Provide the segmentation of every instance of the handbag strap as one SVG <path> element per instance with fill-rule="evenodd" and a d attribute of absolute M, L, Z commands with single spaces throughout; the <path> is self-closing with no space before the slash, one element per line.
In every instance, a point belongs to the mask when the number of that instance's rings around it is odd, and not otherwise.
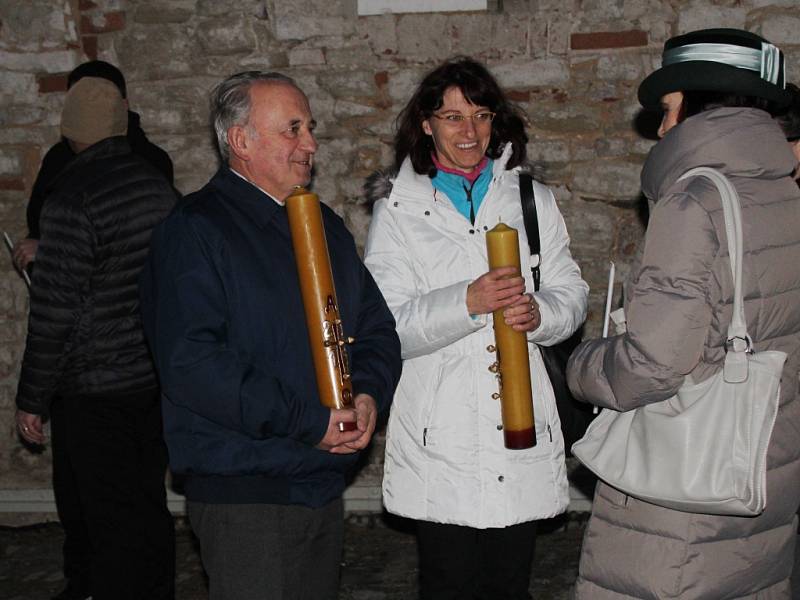
<path fill-rule="evenodd" d="M 520 197 L 522 208 L 523 220 L 531 256 L 533 258 L 531 270 L 534 286 L 534 291 L 540 290 L 540 280 L 541 246 L 538 221 L 538 216 L 535 201 L 535 194 L 533 188 L 533 180 L 530 174 L 526 173 L 520 173 L 519 178 Z"/>
<path fill-rule="evenodd" d="M 727 335 L 724 371 L 724 379 L 732 384 L 747 380 L 748 368 L 747 354 L 752 352 L 752 341 L 747 332 L 747 328 L 742 289 L 743 238 L 740 200 L 736 190 L 727 177 L 717 170 L 709 167 L 698 167 L 687 171 L 677 181 L 699 176 L 706 177 L 716 186 L 720 194 L 724 217 L 727 243 L 734 286 L 733 312 Z"/>

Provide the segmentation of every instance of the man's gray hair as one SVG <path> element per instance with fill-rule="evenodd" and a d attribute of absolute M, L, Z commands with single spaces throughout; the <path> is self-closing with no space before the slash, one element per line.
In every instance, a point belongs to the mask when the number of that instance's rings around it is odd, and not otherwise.
<path fill-rule="evenodd" d="M 210 98 L 210 114 L 217 140 L 219 151 L 224 163 L 228 164 L 230 156 L 230 150 L 227 139 L 227 132 L 230 127 L 237 125 L 245 125 L 248 121 L 251 108 L 250 89 L 254 84 L 262 82 L 276 82 L 283 83 L 298 87 L 293 79 L 280 73 L 259 71 L 247 71 L 232 75 L 220 83 L 212 90 Z"/>

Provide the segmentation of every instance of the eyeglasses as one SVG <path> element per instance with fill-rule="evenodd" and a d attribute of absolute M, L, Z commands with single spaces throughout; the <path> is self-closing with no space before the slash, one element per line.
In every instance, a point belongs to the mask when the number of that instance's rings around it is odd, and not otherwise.
<path fill-rule="evenodd" d="M 440 120 L 444 121 L 447 126 L 460 126 L 467 120 L 471 120 L 476 126 L 481 125 L 487 125 L 491 123 L 495 117 L 496 113 L 488 111 L 482 111 L 469 115 L 463 115 L 459 113 L 449 113 L 442 115 L 433 113 L 432 116 Z"/>

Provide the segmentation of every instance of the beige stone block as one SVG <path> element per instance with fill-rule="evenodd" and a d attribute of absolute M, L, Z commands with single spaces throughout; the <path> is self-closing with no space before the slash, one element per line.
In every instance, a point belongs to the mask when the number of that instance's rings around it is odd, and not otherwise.
<path fill-rule="evenodd" d="M 340 178 L 337 182 L 340 194 L 344 199 L 347 198 L 350 204 L 357 203 L 362 203 L 363 195 L 363 186 L 367 175 L 364 171 L 360 173 L 354 172 L 351 176 Z"/>
<path fill-rule="evenodd" d="M 679 34 L 701 29 L 727 27 L 744 29 L 748 12 L 744 7 L 715 6 L 704 0 L 694 0 L 682 6 L 678 13 L 677 30 Z"/>
<path fill-rule="evenodd" d="M 325 65 L 325 55 L 322 49 L 316 48 L 300 47 L 291 49 L 288 53 L 289 65 L 293 67 L 311 65 Z"/>
<path fill-rule="evenodd" d="M 577 5 L 577 0 L 529 0 L 530 4 L 530 10 L 536 12 L 559 12 L 563 13 L 576 11 Z"/>
<path fill-rule="evenodd" d="M 362 257 L 366 241 L 371 217 L 369 207 L 352 202 L 346 202 L 343 206 L 343 217 L 346 225 L 353 235 L 359 253 Z M 362 481 L 375 481 L 379 486 L 380 482 L 380 474 L 375 475 L 375 470 L 382 474 L 382 446 L 381 451 L 376 453 L 381 456 L 378 463 L 362 470 L 360 474 Z"/>
<path fill-rule="evenodd" d="M 314 158 L 315 171 L 320 174 L 330 178 L 334 178 L 345 175 L 352 170 L 351 163 L 353 150 L 353 146 L 350 140 L 340 138 L 336 139 L 322 139 L 318 140 L 319 144 L 318 150 Z"/>
<path fill-rule="evenodd" d="M 133 107 L 141 114 L 142 126 L 149 136 L 163 134 L 183 134 L 204 129 L 208 123 L 208 100 L 210 89 L 223 78 L 205 78 L 201 80 L 188 80 L 167 84 L 150 84 L 142 83 L 132 86 L 129 96 Z"/>
<path fill-rule="evenodd" d="M 545 56 L 545 49 L 546 45 L 542 43 L 546 36 L 546 22 L 533 21 L 524 14 L 515 15 L 507 14 L 493 15 L 491 31 L 492 48 L 486 55 L 494 58 L 507 59 L 518 57 L 528 57 L 539 58 Z"/>
<path fill-rule="evenodd" d="M 33 103 L 38 101 L 38 90 L 37 79 L 35 75 L 30 73 L 21 73 L 9 71 L 0 71 L 0 95 L 3 99 L 3 106 L 10 100 L 21 103 L 28 102 Z"/>
<path fill-rule="evenodd" d="M 443 14 L 406 14 L 398 17 L 397 25 L 398 53 L 400 57 L 431 62 L 438 62 L 451 55 L 451 42 L 450 35 L 447 29 L 448 17 Z"/>
<path fill-rule="evenodd" d="M 357 145 L 357 150 L 354 159 L 354 177 L 356 173 L 363 174 L 364 178 L 375 171 L 383 168 L 388 165 L 391 159 L 387 152 L 388 145 L 371 143 L 369 141 L 365 141 Z"/>
<path fill-rule="evenodd" d="M 333 210 L 340 216 L 342 216 L 342 201 L 338 192 L 336 180 L 325 172 L 322 167 L 318 168 L 315 167 L 314 176 L 311 188 L 319 197 L 320 201 L 324 203 Z"/>
<path fill-rule="evenodd" d="M 195 12 L 199 15 L 204 16 L 219 16 L 228 15 L 242 10 L 244 3 L 239 0 L 196 0 Z M 256 4 L 255 2 L 247 4 Z"/>
<path fill-rule="evenodd" d="M 636 202 L 640 194 L 640 181 L 641 163 L 624 160 L 602 160 L 598 159 L 575 166 L 575 173 L 572 179 L 572 191 L 580 197 L 612 202 L 621 205 L 629 205 Z"/>
<path fill-rule="evenodd" d="M 568 54 L 570 50 L 570 36 L 574 25 L 572 19 L 572 15 L 565 16 L 541 13 L 541 18 L 533 17 L 533 22 L 544 22 L 547 24 L 546 35 L 546 56 L 562 56 Z M 537 41 L 532 39 L 532 46 L 538 45 Z"/>
<path fill-rule="evenodd" d="M 3 286 L 0 295 L 0 314 L 9 317 L 0 319 L 0 342 L 21 350 L 20 344 L 25 342 L 26 326 L 19 318 L 27 316 L 17 310 L 20 308 L 14 301 L 17 294 L 23 290 L 27 296 L 27 289 L 22 281 L 18 281 L 19 277 L 13 269 L 10 268 L 3 274 L 8 283 Z M 20 233 L 14 239 L 19 239 L 24 235 Z"/>
<path fill-rule="evenodd" d="M 562 84 L 568 81 L 571 76 L 567 62 L 563 59 L 552 57 L 548 58 L 509 62 L 492 65 L 491 70 L 501 86 L 505 88 L 527 88 L 541 86 L 549 86 Z"/>
<path fill-rule="evenodd" d="M 602 136 L 594 141 L 592 145 L 592 151 L 597 158 L 616 158 L 626 156 L 632 153 L 633 147 L 633 142 L 631 138 L 627 137 L 620 137 Z"/>
<path fill-rule="evenodd" d="M 624 54 L 616 53 L 599 57 L 597 62 L 596 73 L 598 78 L 606 80 L 620 80 L 640 82 L 647 75 L 652 72 L 651 61 L 647 55 L 635 54 Z"/>
<path fill-rule="evenodd" d="M 532 126 L 537 130 L 545 131 L 548 135 L 573 134 L 596 130 L 600 121 L 601 107 L 585 104 L 571 103 L 543 104 L 531 103 L 529 115 Z"/>
<path fill-rule="evenodd" d="M 196 191 L 205 185 L 219 168 L 219 161 L 211 131 L 198 131 L 174 140 L 177 148 L 171 145 L 167 149 L 173 161 L 175 170 L 175 185 L 182 194 L 186 194 Z"/>
<path fill-rule="evenodd" d="M 21 148 L 0 147 L 0 176 L 18 175 L 21 174 L 24 162 L 23 152 Z"/>
<path fill-rule="evenodd" d="M 345 121 L 354 117 L 362 117 L 374 114 L 376 110 L 375 106 L 369 103 L 354 101 L 342 100 L 340 99 L 335 101 L 333 111 L 333 117 L 340 121 Z"/>
<path fill-rule="evenodd" d="M 773 43 L 781 47 L 788 45 L 800 45 L 800 5 L 795 4 L 795 9 L 788 11 L 771 11 L 751 24 L 751 30 L 761 35 Z"/>
<path fill-rule="evenodd" d="M 71 71 L 79 63 L 78 52 L 74 50 L 57 50 L 42 52 L 16 52 L 5 50 L 0 50 L 0 64 L 4 69 L 16 71 L 56 73 Z"/>
<path fill-rule="evenodd" d="M 785 54 L 786 76 L 787 81 L 796 83 L 800 82 L 800 46 L 796 46 L 792 47 L 781 47 Z"/>
<path fill-rule="evenodd" d="M 326 62 L 333 68 L 378 68 L 382 60 L 367 43 L 361 42 L 353 44 L 345 45 L 336 48 L 328 47 L 325 52 Z"/>
<path fill-rule="evenodd" d="M 549 139 L 538 137 L 531 134 L 527 149 L 528 160 L 537 163 L 566 163 L 571 159 L 569 144 L 566 140 L 558 139 Z"/>
<path fill-rule="evenodd" d="M 622 10 L 621 14 L 622 18 L 632 21 L 641 19 L 644 22 L 650 23 L 650 25 L 642 28 L 648 31 L 652 39 L 652 25 L 659 22 L 674 22 L 676 15 L 676 11 L 671 4 L 658 0 L 625 0 L 621 8 Z"/>
<path fill-rule="evenodd" d="M 129 8 L 133 16 L 135 22 L 147 24 L 160 23 L 183 23 L 189 20 L 194 14 L 196 10 L 194 0 L 172 0 L 169 2 L 159 2 L 155 1 L 151 2 L 135 3 Z M 220 2 L 214 2 L 218 5 L 224 3 Z"/>
<path fill-rule="evenodd" d="M 0 21 L 3 25 L 0 29 L 0 46 L 4 49 L 10 49 L 33 52 L 46 49 L 63 48 L 68 42 L 74 42 L 77 38 L 74 31 L 70 32 L 66 25 L 63 3 L 50 0 L 0 0 Z M 1 64 L 6 64 L 3 60 Z"/>
<path fill-rule="evenodd" d="M 797 0 L 748 0 L 748 5 L 752 6 L 753 8 L 757 9 L 765 7 L 798 7 Z"/>
<path fill-rule="evenodd" d="M 254 33 L 247 19 L 240 14 L 224 18 L 207 21 L 199 24 L 196 29 L 196 35 L 200 45 L 206 54 L 211 56 L 218 55 L 250 53 L 256 48 L 256 41 Z"/>
<path fill-rule="evenodd" d="M 414 91 L 421 81 L 424 76 L 430 69 L 423 67 L 412 67 L 394 71 L 389 70 L 389 79 L 386 87 L 390 98 L 399 106 L 403 106 L 407 103 Z"/>
<path fill-rule="evenodd" d="M 201 49 L 198 38 L 192 34 L 186 25 L 173 23 L 145 25 L 135 23 L 130 25 L 115 38 L 115 47 L 119 60 L 118 64 L 130 82 L 189 77 L 194 75 L 198 69 L 196 65 L 204 61 L 204 54 Z"/>
<path fill-rule="evenodd" d="M 365 97 L 374 95 L 377 91 L 376 74 L 374 71 L 361 70 L 326 70 L 318 75 L 317 79 L 319 86 L 335 98 L 342 98 Z"/>
<path fill-rule="evenodd" d="M 574 256 L 579 260 L 584 271 L 584 278 L 593 273 L 604 273 L 607 267 L 607 262 L 613 244 L 614 228 L 615 219 L 611 208 L 602 203 L 583 201 L 574 196 L 567 201 L 560 202 L 559 206 L 564 217 L 571 242 L 570 248 Z M 595 258 L 600 258 L 599 263 L 606 263 L 594 269 L 585 269 L 584 264 Z"/>
<path fill-rule="evenodd" d="M 295 0 L 291 2 L 274 2 L 269 21 L 273 24 L 275 37 L 280 40 L 305 40 L 315 36 L 347 36 L 353 34 L 356 28 L 356 20 L 355 11 L 345 3 L 337 2 L 321 2 L 317 0 Z"/>
<path fill-rule="evenodd" d="M 588 21 L 600 24 L 601 23 L 619 19 L 623 16 L 623 11 L 625 2 L 621 0 L 582 0 L 579 5 L 580 12 L 584 22 Z M 600 26 L 594 29 L 598 31 L 603 30 Z"/>
<path fill-rule="evenodd" d="M 366 40 L 375 55 L 388 57 L 397 54 L 398 50 L 398 44 L 396 26 L 396 17 L 393 15 L 377 15 L 373 16 L 357 18 L 356 29 L 357 38 Z"/>
<path fill-rule="evenodd" d="M 57 129 L 48 126 L 20 127 L 12 127 L 0 127 L 0 145 L 11 144 L 21 144 L 48 148 L 53 144 L 59 140 L 59 134 Z M 3 111 L 0 111 L 1 116 Z"/>
<path fill-rule="evenodd" d="M 261 70 L 277 70 L 281 71 L 289 67 L 289 60 L 287 54 L 281 50 L 275 50 L 275 51 L 255 53 L 246 57 L 237 57 L 238 63 L 242 70 L 254 69 Z M 229 67 L 208 72 L 219 74 L 224 73 L 227 75 L 237 71 Z M 217 63 L 222 63 L 222 59 L 217 59 Z M 215 60 L 213 57 L 210 62 Z"/>
<path fill-rule="evenodd" d="M 456 13 L 447 15 L 446 24 L 440 34 L 442 38 L 449 38 L 450 48 L 450 53 L 466 55 L 478 58 L 489 58 L 499 53 L 506 47 L 512 45 L 508 40 L 500 40 L 499 44 L 495 46 L 496 39 L 494 35 L 494 31 L 497 25 L 497 15 L 488 16 L 482 13 Z M 523 41 L 520 45 L 524 54 L 526 43 L 523 35 Z"/>

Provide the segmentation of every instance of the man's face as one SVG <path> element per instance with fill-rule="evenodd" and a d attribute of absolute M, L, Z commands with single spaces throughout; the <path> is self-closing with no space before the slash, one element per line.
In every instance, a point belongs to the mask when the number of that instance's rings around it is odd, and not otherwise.
<path fill-rule="evenodd" d="M 283 201 L 296 186 L 306 186 L 310 181 L 314 155 L 318 146 L 313 134 L 316 123 L 313 119 L 306 96 L 292 85 L 280 82 L 256 83 L 250 90 L 251 108 L 248 124 L 244 127 L 245 147 L 244 151 L 236 153 L 236 158 L 231 160 L 231 166 L 279 201 Z"/>

